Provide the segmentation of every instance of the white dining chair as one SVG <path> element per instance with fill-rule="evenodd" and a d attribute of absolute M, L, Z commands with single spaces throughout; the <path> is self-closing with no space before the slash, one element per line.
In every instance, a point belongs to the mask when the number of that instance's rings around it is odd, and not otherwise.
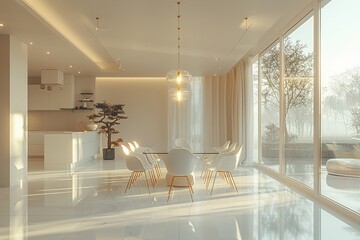
<path fill-rule="evenodd" d="M 144 173 L 148 190 L 149 194 L 151 194 L 150 191 L 148 179 L 147 175 L 149 174 L 150 179 L 152 183 L 153 183 L 151 171 L 153 170 L 151 166 L 147 164 L 143 164 L 143 161 L 137 156 L 132 153 L 126 146 L 122 145 L 121 145 L 123 152 L 125 156 L 125 162 L 128 169 L 132 172 L 130 176 L 126 187 L 125 192 L 126 193 L 139 177 Z"/>
<path fill-rule="evenodd" d="M 153 165 L 159 179 L 162 174 L 160 163 L 161 159 L 160 158 L 157 154 L 153 154 L 154 151 L 149 147 L 145 147 L 141 146 L 135 141 L 133 141 L 135 150 L 133 150 L 144 154 L 151 165 Z M 130 142 L 129 145 L 131 144 Z"/>
<path fill-rule="evenodd" d="M 226 150 L 230 145 L 231 142 L 230 141 L 226 141 L 224 144 L 218 147 L 214 147 L 212 148 L 218 152 L 222 152 Z"/>
<path fill-rule="evenodd" d="M 243 147 L 242 145 L 238 145 L 233 151 L 223 154 L 222 154 L 212 162 L 210 166 L 208 167 L 207 171 L 211 172 L 210 176 L 208 174 L 206 189 L 207 189 L 210 182 L 211 181 L 212 172 L 215 172 L 215 174 L 214 178 L 210 195 L 212 195 L 217 175 L 220 174 L 223 178 L 230 186 L 230 187 L 234 189 L 238 192 L 238 190 L 234 179 L 232 173 L 238 166 L 240 159 L 241 154 Z"/>
<path fill-rule="evenodd" d="M 172 176 L 168 194 L 168 202 L 170 197 L 173 189 L 174 180 L 177 178 L 185 178 L 186 180 L 192 201 L 193 201 L 193 195 L 194 193 L 191 182 L 189 178 L 189 177 L 193 172 L 198 159 L 187 149 L 183 148 L 175 148 L 170 151 L 169 154 L 168 158 L 164 160 L 168 173 Z"/>
<path fill-rule="evenodd" d="M 230 153 L 236 149 L 237 143 L 233 142 L 234 143 L 231 143 L 229 147 L 223 150 L 217 154 L 213 154 L 205 159 L 203 159 L 204 163 L 201 175 L 201 177 L 203 177 L 206 183 L 206 177 L 212 172 L 207 171 L 207 170 L 211 164 L 215 161 L 215 159 L 220 157 L 223 154 Z"/>
<path fill-rule="evenodd" d="M 187 139 L 183 138 L 176 138 L 174 143 L 176 148 L 182 148 L 189 149 L 190 151 L 190 146 Z"/>
<path fill-rule="evenodd" d="M 213 155 L 207 156 L 202 157 L 201 159 L 203 162 L 203 166 L 202 171 L 200 176 L 203 177 L 204 172 L 206 171 L 207 163 L 207 162 L 211 162 L 215 157 L 214 153 Z M 229 147 L 231 142 L 230 141 L 226 141 L 224 144 L 218 147 L 213 147 L 213 148 L 216 152 L 220 154 L 221 153 L 226 152 Z M 235 146 L 234 147 L 235 149 Z"/>

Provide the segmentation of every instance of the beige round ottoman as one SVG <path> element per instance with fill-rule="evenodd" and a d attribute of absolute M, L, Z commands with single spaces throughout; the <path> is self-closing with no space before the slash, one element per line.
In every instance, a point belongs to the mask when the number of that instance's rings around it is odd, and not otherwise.
<path fill-rule="evenodd" d="M 336 158 L 334 159 L 329 159 L 326 163 L 326 168 L 328 173 L 334 175 L 344 176 L 355 177 L 360 177 L 360 159 L 350 158 Z"/>

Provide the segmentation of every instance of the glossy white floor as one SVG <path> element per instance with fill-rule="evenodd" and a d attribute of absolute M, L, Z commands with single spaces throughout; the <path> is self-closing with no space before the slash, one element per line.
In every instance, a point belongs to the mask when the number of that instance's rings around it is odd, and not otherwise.
<path fill-rule="evenodd" d="M 197 165 L 194 202 L 192 203 L 187 189 L 176 188 L 171 200 L 167 203 L 167 189 L 163 176 L 150 196 L 148 193 L 145 182 L 140 180 L 124 195 L 124 191 L 130 172 L 125 168 L 122 160 L 106 161 L 99 160 L 85 169 L 74 173 L 64 172 L 44 172 L 41 159 L 30 160 L 29 168 L 28 185 L 23 186 L 23 190 L 11 191 L 1 188 L 0 203 L 0 240 L 7 239 L 81 240 L 138 239 L 164 239 L 168 240 L 181 239 L 243 239 L 255 240 L 276 239 L 292 240 L 321 239 L 325 240 L 338 239 L 360 239 L 360 226 L 351 226 L 323 210 L 318 206 L 270 178 L 251 168 L 239 168 L 234 175 L 240 193 L 231 190 L 220 178 L 216 184 L 213 196 L 209 196 L 200 177 L 201 163 Z"/>

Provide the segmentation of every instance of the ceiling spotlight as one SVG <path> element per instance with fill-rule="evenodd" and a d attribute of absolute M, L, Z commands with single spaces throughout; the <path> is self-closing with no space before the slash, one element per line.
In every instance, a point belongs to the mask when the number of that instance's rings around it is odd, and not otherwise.
<path fill-rule="evenodd" d="M 99 17 L 96 17 L 96 25 L 95 29 L 98 30 L 99 30 Z"/>
<path fill-rule="evenodd" d="M 123 71 L 127 69 L 121 64 L 119 64 L 118 70 L 121 71 Z"/>
<path fill-rule="evenodd" d="M 118 68 L 119 71 L 123 71 L 127 69 L 126 68 L 121 62 L 120 58 L 117 58 Z"/>
<path fill-rule="evenodd" d="M 72 68 L 74 66 L 70 65 L 69 64 L 69 68 Z"/>
<path fill-rule="evenodd" d="M 29 42 L 30 45 L 33 45 L 33 42 Z"/>
<path fill-rule="evenodd" d="M 81 74 L 80 70 L 79 72 L 78 70 L 78 74 Z"/>
<path fill-rule="evenodd" d="M 100 17 L 96 17 L 95 20 L 96 20 L 95 29 L 97 31 L 105 31 L 106 30 L 103 25 L 103 24 L 100 23 Z"/>
<path fill-rule="evenodd" d="M 45 53 L 49 55 L 50 53 L 50 51 L 48 51 Z"/>
<path fill-rule="evenodd" d="M 2 23 L 0 23 L 0 27 L 3 27 L 5 25 Z"/>

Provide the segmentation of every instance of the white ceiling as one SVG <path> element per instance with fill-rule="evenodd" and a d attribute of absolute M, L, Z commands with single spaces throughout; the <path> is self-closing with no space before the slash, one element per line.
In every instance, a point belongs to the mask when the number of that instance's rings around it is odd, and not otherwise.
<path fill-rule="evenodd" d="M 0 29 L 0 34 L 11 34 L 28 44 L 29 54 L 29 76 L 39 76 L 41 69 L 59 69 L 65 72 L 83 76 L 158 77 L 165 76 L 168 71 L 177 67 L 177 7 L 176 0 L 0 0 L 0 23 L 5 24 Z M 181 19 L 181 68 L 187 70 L 193 75 L 221 75 L 226 73 L 233 65 L 250 51 L 269 30 L 278 24 L 290 20 L 311 2 L 310 0 L 182 0 L 180 5 Z M 245 17 L 248 17 L 247 25 L 251 28 L 245 33 Z M 96 17 L 99 17 L 99 30 L 96 30 Z M 119 71 L 119 62 L 124 68 Z"/>

